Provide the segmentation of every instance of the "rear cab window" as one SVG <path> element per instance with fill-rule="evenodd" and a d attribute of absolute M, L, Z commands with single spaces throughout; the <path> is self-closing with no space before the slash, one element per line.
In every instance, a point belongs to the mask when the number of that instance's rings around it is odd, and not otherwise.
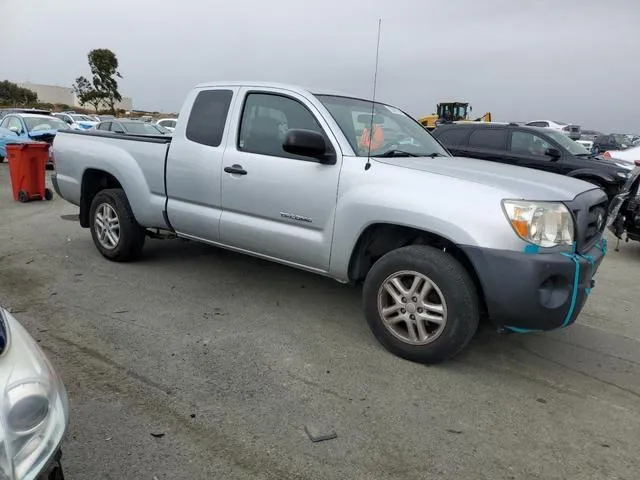
<path fill-rule="evenodd" d="M 207 146 L 216 147 L 220 146 L 233 94 L 232 90 L 224 89 L 217 89 L 213 90 L 205 90 L 198 93 L 195 99 L 191 110 L 186 129 L 186 138 L 191 141 Z"/>
<path fill-rule="evenodd" d="M 471 133 L 468 144 L 471 147 L 473 147 L 496 150 L 506 150 L 507 140 L 507 130 L 502 128 L 478 128 Z"/>

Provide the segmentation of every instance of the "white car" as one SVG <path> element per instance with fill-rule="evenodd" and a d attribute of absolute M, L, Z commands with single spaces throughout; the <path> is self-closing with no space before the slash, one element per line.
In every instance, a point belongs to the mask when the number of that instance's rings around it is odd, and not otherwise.
<path fill-rule="evenodd" d="M 60 461 L 61 455 L 60 446 L 68 426 L 69 413 L 67 393 L 62 381 L 43 351 L 20 323 L 6 310 L 0 307 L 0 428 L 0 449 L 2 453 L 0 460 L 0 478 L 10 480 L 30 479 L 37 480 L 64 478 Z"/>
<path fill-rule="evenodd" d="M 565 122 L 558 121 L 544 120 L 537 120 L 535 121 L 531 121 L 525 124 L 528 126 L 540 127 L 549 128 L 560 131 L 565 134 L 569 136 L 572 140 L 576 140 L 580 139 L 581 135 L 581 128 L 579 125 L 569 124 Z"/>
<path fill-rule="evenodd" d="M 160 119 L 155 123 L 173 132 L 175 130 L 176 122 L 177 124 L 177 119 L 171 118 L 163 118 L 165 119 Z"/>
<path fill-rule="evenodd" d="M 87 115 L 82 114 L 62 113 L 54 113 L 53 115 L 58 118 L 62 120 L 69 125 L 71 129 L 76 130 L 88 130 L 90 129 L 99 123 L 94 117 Z"/>
<path fill-rule="evenodd" d="M 592 140 L 585 140 L 579 139 L 574 141 L 577 141 L 575 142 L 581 144 L 586 149 L 590 152 L 592 151 L 594 143 Z"/>
<path fill-rule="evenodd" d="M 640 145 L 639 145 L 623 150 L 609 150 L 605 152 L 602 156 L 607 159 L 611 160 L 626 168 L 633 169 L 636 167 L 640 167 Z"/>

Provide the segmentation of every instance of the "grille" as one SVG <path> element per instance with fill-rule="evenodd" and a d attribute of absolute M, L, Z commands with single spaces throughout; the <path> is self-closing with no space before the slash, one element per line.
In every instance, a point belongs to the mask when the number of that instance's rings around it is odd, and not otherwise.
<path fill-rule="evenodd" d="M 567 203 L 574 216 L 574 220 L 576 231 L 576 247 L 579 252 L 583 253 L 590 249 L 601 237 L 603 231 L 607 223 L 607 205 L 608 201 L 606 195 L 600 190 L 592 190 L 579 195 L 572 201 Z"/>

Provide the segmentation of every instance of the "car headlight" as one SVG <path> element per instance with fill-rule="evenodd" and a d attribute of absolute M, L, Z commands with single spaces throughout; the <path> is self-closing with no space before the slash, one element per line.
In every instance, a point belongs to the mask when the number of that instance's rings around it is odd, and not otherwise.
<path fill-rule="evenodd" d="M 535 202 L 515 200 L 503 200 L 503 209 L 513 229 L 519 237 L 528 242 L 541 247 L 552 247 L 562 245 L 572 245 L 574 241 L 574 224 L 572 215 L 566 206 L 559 202 Z"/>
<path fill-rule="evenodd" d="M 623 179 L 627 179 L 629 177 L 630 173 L 631 172 L 616 172 L 616 175 L 621 178 Z"/>
<path fill-rule="evenodd" d="M 68 402 L 65 388 L 48 359 L 36 343 L 14 317 L 0 307 L 0 480 L 31 480 L 37 477 L 58 449 L 67 427 L 68 419 Z"/>

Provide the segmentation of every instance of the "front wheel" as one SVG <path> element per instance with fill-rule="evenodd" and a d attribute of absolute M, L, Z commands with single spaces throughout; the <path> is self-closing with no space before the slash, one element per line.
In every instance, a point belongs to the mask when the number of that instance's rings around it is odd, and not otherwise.
<path fill-rule="evenodd" d="M 145 239 L 145 231 L 136 221 L 127 198 L 123 190 L 119 189 L 107 189 L 99 192 L 92 201 L 90 211 L 90 228 L 94 243 L 102 255 L 110 260 L 124 262 L 137 259 L 141 254 Z"/>
<path fill-rule="evenodd" d="M 479 321 L 479 301 L 473 281 L 463 266 L 450 255 L 432 247 L 415 245 L 395 250 L 385 255 L 374 264 L 366 278 L 363 291 L 364 308 L 367 321 L 377 340 L 392 353 L 409 360 L 427 364 L 437 363 L 454 356 L 466 346 L 476 332 Z"/>

